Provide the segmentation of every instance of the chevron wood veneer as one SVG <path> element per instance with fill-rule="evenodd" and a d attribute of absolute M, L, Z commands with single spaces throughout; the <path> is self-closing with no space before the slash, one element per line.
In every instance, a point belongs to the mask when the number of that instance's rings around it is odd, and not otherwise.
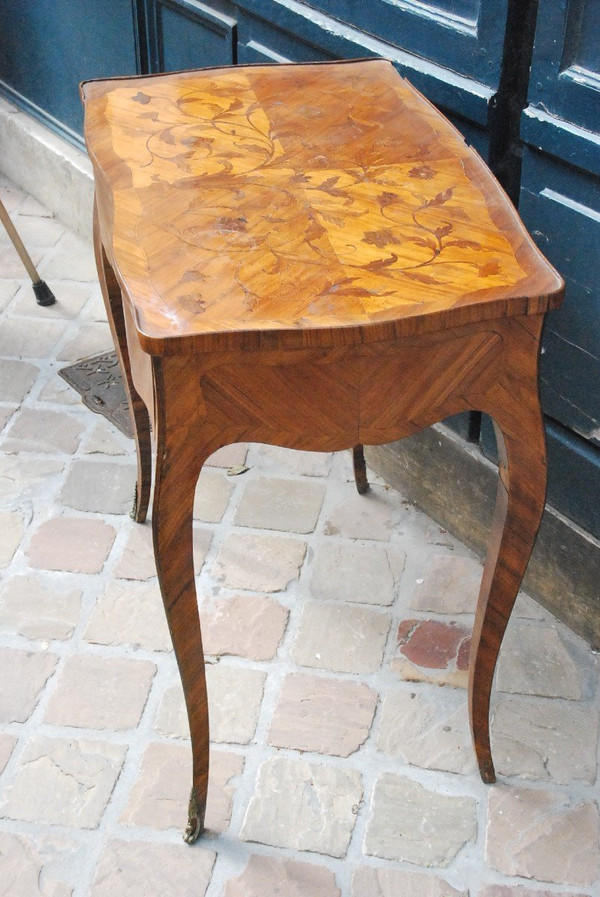
<path fill-rule="evenodd" d="M 382 59 L 301 65 L 260 65 L 88 82 L 83 85 L 87 144 L 94 167 L 96 190 L 95 237 L 98 270 L 135 423 L 138 463 L 135 519 L 145 520 L 151 485 L 150 419 L 154 436 L 154 494 L 152 520 L 158 576 L 186 697 L 193 751 L 193 783 L 186 840 L 193 841 L 202 832 L 208 779 L 209 737 L 204 664 L 192 558 L 192 505 L 197 477 L 208 455 L 227 443 L 248 440 L 319 451 L 353 448 L 359 492 L 367 488 L 361 445 L 393 441 L 457 412 L 473 409 L 487 412 L 495 420 L 501 457 L 497 504 L 476 616 L 470 665 L 469 701 L 474 745 L 483 780 L 494 781 L 489 732 L 489 704 L 494 670 L 504 631 L 532 549 L 545 501 L 545 446 L 537 383 L 540 336 L 545 313 L 562 301 L 563 282 L 534 246 L 514 210 L 485 165 L 448 122 Z"/>

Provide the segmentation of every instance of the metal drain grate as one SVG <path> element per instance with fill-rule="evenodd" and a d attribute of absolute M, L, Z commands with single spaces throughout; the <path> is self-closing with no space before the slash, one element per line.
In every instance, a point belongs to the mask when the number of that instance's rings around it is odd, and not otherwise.
<path fill-rule="evenodd" d="M 125 393 L 116 353 L 112 351 L 96 355 L 59 370 L 60 376 L 80 394 L 85 405 L 93 411 L 101 414 L 127 436 L 133 439 L 133 431 L 127 399 Z"/>

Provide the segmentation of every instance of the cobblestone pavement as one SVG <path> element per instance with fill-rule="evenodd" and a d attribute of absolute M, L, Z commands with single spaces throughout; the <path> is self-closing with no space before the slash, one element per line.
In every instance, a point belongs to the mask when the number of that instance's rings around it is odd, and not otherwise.
<path fill-rule="evenodd" d="M 494 697 L 493 742 L 500 781 L 490 788 L 479 781 L 468 734 L 465 682 L 473 608 L 482 566 L 467 549 L 374 476 L 370 494 L 359 498 L 354 489 L 349 455 L 308 454 L 255 445 L 230 447 L 214 456 L 201 475 L 195 514 L 198 585 L 206 646 L 213 746 L 207 834 L 192 848 L 181 842 L 190 780 L 190 752 L 181 693 L 155 577 L 149 525 L 135 525 L 129 517 L 135 473 L 133 443 L 95 413 L 56 375 L 60 367 L 111 347 L 90 249 L 30 198 L 3 181 L 0 193 L 58 303 L 41 310 L 5 234 L 0 233 L 0 894 L 12 897 L 276 897 L 589 897 L 599 892 L 598 747 L 598 664 L 590 649 L 524 595 L 520 597 L 501 655 Z"/>

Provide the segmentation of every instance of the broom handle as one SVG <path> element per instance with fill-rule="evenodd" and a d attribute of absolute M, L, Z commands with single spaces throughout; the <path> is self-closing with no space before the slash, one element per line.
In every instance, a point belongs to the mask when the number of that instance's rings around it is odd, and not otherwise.
<path fill-rule="evenodd" d="M 8 214 L 1 200 L 0 201 L 0 218 L 13 244 L 33 283 L 36 284 L 40 282 L 40 278 L 34 265 L 21 239 Z"/>

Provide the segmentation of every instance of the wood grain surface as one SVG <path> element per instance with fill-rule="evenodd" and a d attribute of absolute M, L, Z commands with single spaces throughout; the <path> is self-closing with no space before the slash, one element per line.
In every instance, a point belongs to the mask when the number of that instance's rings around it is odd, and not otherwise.
<path fill-rule="evenodd" d="M 474 746 L 483 780 L 494 781 L 489 725 L 490 694 L 500 645 L 534 543 L 545 501 L 546 454 L 538 390 L 538 358 L 545 311 L 561 302 L 563 282 L 530 241 L 516 213 L 485 166 L 450 125 L 383 60 L 321 64 L 244 67 L 85 83 L 86 137 L 94 165 L 96 190 L 95 241 L 100 280 L 135 424 L 138 460 L 135 518 L 143 522 L 152 492 L 150 422 L 154 445 L 153 539 L 159 582 L 185 694 L 192 742 L 193 780 L 186 841 L 194 841 L 203 829 L 209 766 L 208 707 L 192 548 L 193 495 L 202 465 L 214 450 L 233 442 L 256 441 L 318 452 L 352 448 L 358 491 L 368 488 L 361 445 L 394 441 L 460 411 L 481 410 L 494 418 L 501 455 L 497 505 L 477 608 L 470 664 L 469 703 Z"/>
<path fill-rule="evenodd" d="M 561 280 L 535 249 L 513 209 L 483 163 L 449 123 L 383 60 L 345 63 L 244 67 L 85 83 L 86 139 L 97 177 L 105 189 L 103 216 L 113 235 L 104 241 L 120 283 L 135 311 L 136 324 L 145 351 L 158 354 L 265 345 L 302 346 L 385 339 L 508 314 L 542 312 L 555 303 Z"/>

